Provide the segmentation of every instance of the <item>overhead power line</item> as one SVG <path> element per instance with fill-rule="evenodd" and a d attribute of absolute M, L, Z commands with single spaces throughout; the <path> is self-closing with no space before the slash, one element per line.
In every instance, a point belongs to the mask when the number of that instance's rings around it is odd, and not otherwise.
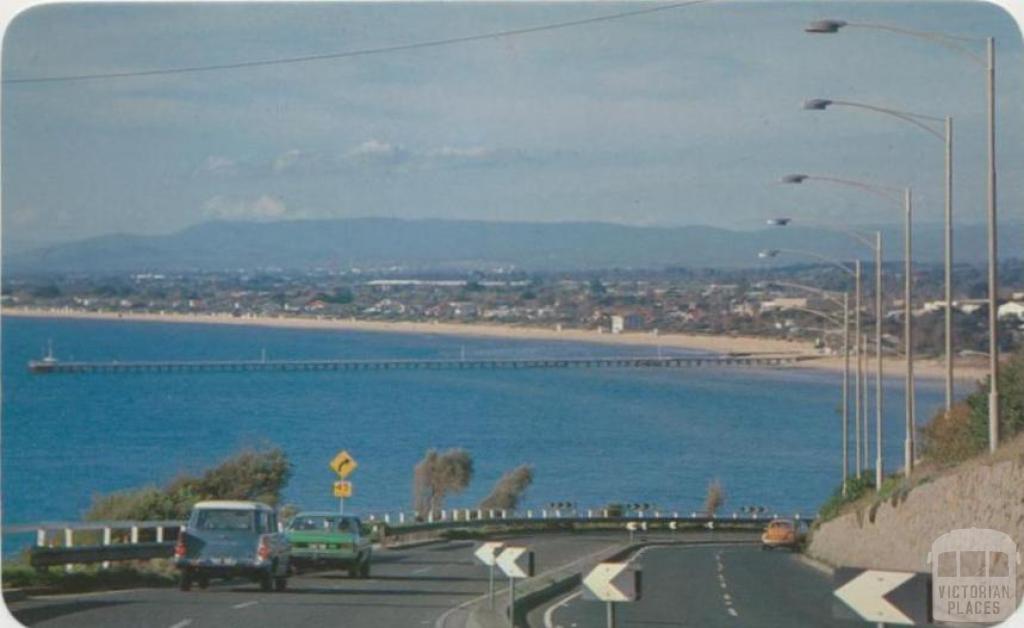
<path fill-rule="evenodd" d="M 55 76 L 12 78 L 3 79 L 3 84 L 23 84 L 67 82 L 196 73 L 281 65 L 349 58 L 438 47 L 504 37 L 570 28 L 681 8 L 706 3 L 713 0 L 689 0 L 686 1 L 574 20 L 480 34 L 380 47 L 292 57 L 237 62 L 231 63 L 131 71 Z"/>

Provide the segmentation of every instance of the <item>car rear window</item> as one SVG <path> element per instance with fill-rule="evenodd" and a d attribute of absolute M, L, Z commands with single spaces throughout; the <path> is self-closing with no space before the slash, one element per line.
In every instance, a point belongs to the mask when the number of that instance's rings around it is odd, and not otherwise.
<path fill-rule="evenodd" d="M 194 512 L 189 526 L 201 530 L 221 530 L 254 531 L 254 517 L 255 511 L 247 510 L 212 509 L 202 509 Z"/>
<path fill-rule="evenodd" d="M 353 519 L 345 517 L 309 516 L 297 516 L 290 524 L 290 529 L 297 531 L 325 531 L 352 532 L 358 530 L 358 526 Z"/>

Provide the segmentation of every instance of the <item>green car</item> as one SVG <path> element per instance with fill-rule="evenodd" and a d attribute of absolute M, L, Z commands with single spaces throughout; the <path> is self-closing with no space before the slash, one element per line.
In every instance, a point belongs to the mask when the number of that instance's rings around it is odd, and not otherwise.
<path fill-rule="evenodd" d="M 361 521 L 356 517 L 326 512 L 302 512 L 292 518 L 285 533 L 291 545 L 290 563 L 296 572 L 319 568 L 347 570 L 350 577 L 369 578 L 372 549 L 370 541 L 363 533 Z"/>

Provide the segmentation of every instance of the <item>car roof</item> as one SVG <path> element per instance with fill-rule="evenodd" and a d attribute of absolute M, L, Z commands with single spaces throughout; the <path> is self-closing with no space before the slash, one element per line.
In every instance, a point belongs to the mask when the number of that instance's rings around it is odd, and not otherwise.
<path fill-rule="evenodd" d="M 195 509 L 217 509 L 274 511 L 271 507 L 263 503 L 250 501 L 222 500 L 210 500 L 198 502 L 192 507 Z"/>
<path fill-rule="evenodd" d="M 791 519 L 776 518 L 770 521 L 769 525 L 784 524 L 795 525 L 795 522 Z"/>
<path fill-rule="evenodd" d="M 295 514 L 294 517 L 312 516 L 317 517 L 328 517 L 352 519 L 357 519 L 358 517 L 354 515 L 342 514 L 331 511 L 302 511 Z"/>

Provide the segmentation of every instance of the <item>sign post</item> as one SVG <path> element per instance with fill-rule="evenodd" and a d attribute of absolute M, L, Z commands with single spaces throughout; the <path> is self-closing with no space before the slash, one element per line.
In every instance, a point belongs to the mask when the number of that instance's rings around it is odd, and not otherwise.
<path fill-rule="evenodd" d="M 473 553 L 481 562 L 489 567 L 489 600 L 490 608 L 494 609 L 494 595 L 495 593 L 494 580 L 496 560 L 497 555 L 505 545 L 499 542 L 485 542 Z"/>
<path fill-rule="evenodd" d="M 510 581 L 509 612 L 509 626 L 514 628 L 515 622 L 515 583 L 516 579 L 533 577 L 534 571 L 534 554 L 525 547 L 517 546 L 507 546 L 498 555 L 495 561 L 497 566 L 508 576 Z"/>
<path fill-rule="evenodd" d="M 627 562 L 604 562 L 597 565 L 582 579 L 584 600 L 602 601 L 606 603 L 607 628 L 616 628 L 616 614 L 615 603 L 633 602 L 642 598 L 642 572 Z"/>
<path fill-rule="evenodd" d="M 351 497 L 353 490 L 352 482 L 345 481 L 359 465 L 356 461 L 347 451 L 341 450 L 329 463 L 330 468 L 336 472 L 340 480 L 335 482 L 333 488 L 334 496 L 339 497 L 339 514 L 344 514 L 344 506 L 345 498 Z"/>

